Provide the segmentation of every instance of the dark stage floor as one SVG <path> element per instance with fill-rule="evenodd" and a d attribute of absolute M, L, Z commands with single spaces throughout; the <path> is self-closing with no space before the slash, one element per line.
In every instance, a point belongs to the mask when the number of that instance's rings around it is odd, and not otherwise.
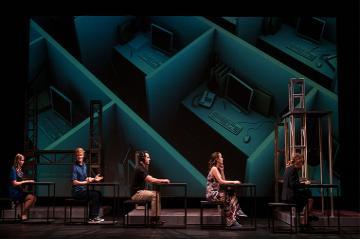
<path fill-rule="evenodd" d="M 66 239 L 75 238 L 79 239 L 108 238 L 196 238 L 244 238 L 248 239 L 255 238 L 290 238 L 315 238 L 313 239 L 322 238 L 334 239 L 347 238 L 360 238 L 360 227 L 342 227 L 340 234 L 320 234 L 315 232 L 291 234 L 283 233 L 272 233 L 267 230 L 267 219 L 261 218 L 257 220 L 257 231 L 235 231 L 220 229 L 202 229 L 197 225 L 188 225 L 186 229 L 145 228 L 123 228 L 121 222 L 114 225 L 64 225 L 62 220 L 58 220 L 50 224 L 34 224 L 30 223 L 16 224 L 0 224 L 0 238 L 15 238 L 19 239 L 26 238 L 49 238 Z"/>

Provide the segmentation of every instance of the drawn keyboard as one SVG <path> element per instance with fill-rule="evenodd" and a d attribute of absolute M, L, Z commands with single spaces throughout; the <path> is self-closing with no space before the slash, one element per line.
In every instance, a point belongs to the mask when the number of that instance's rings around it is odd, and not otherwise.
<path fill-rule="evenodd" d="M 237 135 L 240 133 L 243 128 L 243 127 L 240 126 L 235 124 L 235 123 L 223 115 L 218 112 L 214 111 L 213 111 L 209 113 L 208 117 L 229 131 L 234 134 Z"/>
<path fill-rule="evenodd" d="M 153 68 L 155 68 L 160 67 L 158 66 L 162 64 L 161 63 L 153 57 L 148 55 L 142 54 L 143 55 L 138 55 L 139 58 L 142 59 L 142 60 Z"/>
<path fill-rule="evenodd" d="M 317 56 L 313 54 L 307 49 L 302 48 L 296 45 L 289 45 L 285 47 L 289 48 L 288 49 L 309 60 L 312 61 L 313 61 Z"/>

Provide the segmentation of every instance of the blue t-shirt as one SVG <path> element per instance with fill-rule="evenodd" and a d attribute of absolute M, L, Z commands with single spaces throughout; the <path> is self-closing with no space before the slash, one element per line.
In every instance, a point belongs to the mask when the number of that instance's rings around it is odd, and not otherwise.
<path fill-rule="evenodd" d="M 11 169 L 9 177 L 9 191 L 10 197 L 14 197 L 18 194 L 23 191 L 20 186 L 14 186 L 12 185 L 12 181 L 16 180 L 17 181 L 22 181 L 22 174 L 20 175 L 18 175 L 14 166 Z"/>
<path fill-rule="evenodd" d="M 72 180 L 85 181 L 86 181 L 87 175 L 87 168 L 85 163 L 81 164 L 83 165 L 75 164 L 73 165 L 73 169 Z M 86 190 L 86 186 L 82 185 L 73 185 L 72 188 L 72 190 L 76 192 Z"/>

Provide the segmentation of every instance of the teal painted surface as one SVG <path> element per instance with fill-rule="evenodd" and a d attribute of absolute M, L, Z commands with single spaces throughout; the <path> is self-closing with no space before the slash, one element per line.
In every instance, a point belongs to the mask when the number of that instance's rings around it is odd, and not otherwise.
<path fill-rule="evenodd" d="M 124 22 L 126 20 L 130 18 L 125 16 L 79 16 L 74 20 L 77 38 L 80 50 L 81 59 L 83 64 L 92 72 L 97 76 L 101 76 L 105 66 L 109 64 L 111 53 L 112 47 L 116 45 L 118 40 L 117 26 Z"/>
<path fill-rule="evenodd" d="M 260 34 L 262 34 L 262 25 L 263 17 L 238 17 L 236 23 L 236 34 L 237 36 L 251 44 L 256 45 L 257 39 Z"/>
<path fill-rule="evenodd" d="M 273 194 L 274 190 L 274 133 L 273 131 L 263 142 L 251 155 L 248 159 L 246 165 L 246 169 L 245 178 L 246 182 L 252 183 L 256 184 L 256 188 L 257 196 L 261 197 L 265 196 L 269 196 Z"/>
<path fill-rule="evenodd" d="M 117 117 L 120 122 L 121 128 L 121 133 L 124 137 L 127 143 L 131 144 L 135 149 L 146 150 L 150 152 L 152 160 L 150 168 L 150 172 L 154 177 L 161 178 L 168 178 L 173 182 L 186 182 L 188 185 L 188 195 L 191 197 L 204 197 L 206 180 L 204 176 L 189 163 L 189 162 L 155 131 L 150 127 L 141 119 L 137 115 L 135 116 L 130 112 L 128 108 L 122 108 L 120 102 L 114 101 L 118 103 Z"/>
<path fill-rule="evenodd" d="M 35 29 L 30 27 L 29 34 L 29 40 L 30 44 L 33 44 L 31 43 L 41 37 L 41 36 Z"/>
<path fill-rule="evenodd" d="M 174 118 L 181 102 L 186 96 L 194 90 L 201 80 L 204 80 L 204 75 L 208 69 L 208 66 L 213 44 L 213 30 L 209 30 L 174 56 L 171 58 L 153 73 L 146 78 L 146 86 L 147 98 L 150 120 L 153 127 L 160 130 L 165 128 Z"/>
<path fill-rule="evenodd" d="M 237 76 L 252 85 L 265 89 L 271 93 L 272 93 L 274 101 L 274 112 L 277 114 L 283 110 L 288 101 L 288 92 L 287 85 L 290 78 L 295 77 L 304 77 L 304 76 L 264 53 L 241 39 L 228 32 L 220 30 L 216 30 L 215 39 L 215 51 L 219 53 L 221 59 L 227 64 L 233 68 Z M 307 90 L 312 89 L 308 86 Z"/>
<path fill-rule="evenodd" d="M 167 28 L 169 30 L 173 31 L 175 35 L 175 44 L 180 45 L 180 50 L 185 47 L 197 38 L 212 27 L 205 23 L 200 17 L 192 16 L 153 16 L 151 18 L 152 22 L 158 24 L 163 27 Z"/>
<path fill-rule="evenodd" d="M 44 66 L 45 62 L 48 60 L 47 53 L 47 49 L 45 40 L 42 38 L 37 38 L 36 40 L 31 42 L 29 46 L 29 69 L 28 80 L 31 81 L 35 79 L 35 78 Z M 36 30 L 31 30 L 32 32 Z M 29 28 L 32 29 L 34 28 Z"/>
<path fill-rule="evenodd" d="M 332 113 L 331 117 L 332 129 L 332 133 L 334 137 L 338 139 L 339 137 L 339 123 L 338 102 L 338 97 L 333 94 L 329 95 L 329 92 L 323 91 L 318 91 L 316 104 L 315 104 L 314 108 L 321 110 L 327 111 L 331 111 Z M 326 121 L 323 122 L 324 126 Z"/>

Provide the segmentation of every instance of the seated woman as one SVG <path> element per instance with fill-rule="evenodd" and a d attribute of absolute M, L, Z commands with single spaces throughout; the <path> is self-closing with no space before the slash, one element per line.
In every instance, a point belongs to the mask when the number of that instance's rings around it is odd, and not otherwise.
<path fill-rule="evenodd" d="M 301 183 L 309 184 L 312 182 L 308 181 L 300 182 L 298 174 L 298 170 L 301 169 L 304 163 L 304 158 L 302 154 L 295 153 L 292 157 L 285 169 L 283 186 L 282 191 L 282 201 L 290 203 L 295 203 L 298 212 L 304 211 L 304 215 L 305 215 L 303 224 L 307 225 L 309 221 L 317 221 L 318 217 L 311 215 L 312 211 L 313 204 L 313 200 L 311 197 L 311 191 L 308 189 L 302 189 L 299 187 Z"/>
<path fill-rule="evenodd" d="M 12 200 L 16 203 L 23 203 L 23 210 L 21 213 L 21 220 L 27 220 L 28 216 L 29 208 L 34 206 L 36 201 L 36 196 L 30 193 L 23 190 L 22 185 L 28 183 L 32 183 L 35 181 L 33 180 L 23 180 L 23 176 L 24 176 L 22 169 L 25 159 L 25 157 L 21 154 L 16 154 L 13 167 L 11 168 L 10 175 L 10 186 L 9 195 Z"/>
<path fill-rule="evenodd" d="M 238 221 L 242 217 L 248 217 L 241 209 L 239 205 L 238 200 L 235 194 L 227 191 L 220 191 L 220 184 L 240 184 L 240 181 L 231 181 L 225 180 L 224 173 L 224 167 L 222 154 L 219 152 L 215 152 L 211 154 L 211 158 L 209 162 L 209 172 L 207 178 L 207 186 L 206 197 L 208 201 L 224 201 L 224 207 L 227 227 L 236 228 L 242 227 L 241 226 Z M 228 195 L 225 197 L 226 192 Z"/>

